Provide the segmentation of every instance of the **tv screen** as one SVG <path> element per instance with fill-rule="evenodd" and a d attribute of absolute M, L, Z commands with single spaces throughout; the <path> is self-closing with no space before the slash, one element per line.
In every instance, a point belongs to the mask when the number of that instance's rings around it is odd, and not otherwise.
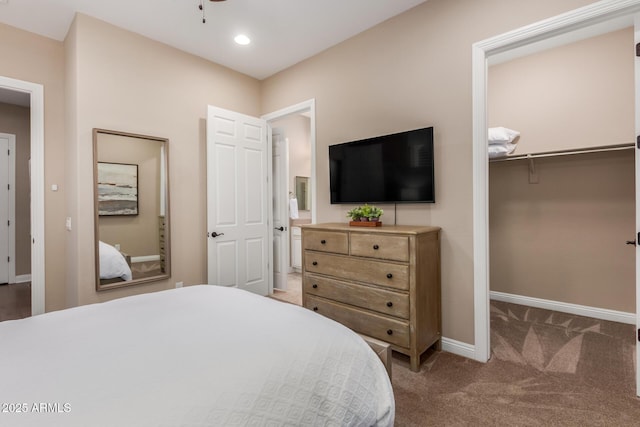
<path fill-rule="evenodd" d="M 434 186 L 433 127 L 420 129 L 329 146 L 331 203 L 435 203 Z"/>

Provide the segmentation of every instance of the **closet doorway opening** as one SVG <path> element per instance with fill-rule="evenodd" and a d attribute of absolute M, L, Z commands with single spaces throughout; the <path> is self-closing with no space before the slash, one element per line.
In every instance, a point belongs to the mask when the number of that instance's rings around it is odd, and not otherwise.
<path fill-rule="evenodd" d="M 565 373 L 574 378 L 597 375 L 603 371 L 584 370 L 593 366 L 609 366 L 606 376 L 621 385 L 630 379 L 628 372 L 633 372 L 633 325 L 635 321 L 635 252 L 624 242 L 635 235 L 634 87 L 633 68 L 634 30 L 630 27 L 489 66 L 488 72 L 489 180 L 490 310 L 493 358 L 534 366 L 540 372 Z M 516 129 L 520 135 L 509 145 L 503 142 L 501 133 L 515 135 L 498 126 Z M 495 154 L 502 148 L 512 152 Z"/>
<path fill-rule="evenodd" d="M 312 99 L 263 116 L 272 129 L 273 163 L 272 174 L 274 209 L 274 275 L 283 274 L 283 281 L 274 276 L 273 296 L 279 299 L 301 305 L 302 294 L 301 265 L 301 244 L 300 225 L 316 223 L 317 206 L 316 197 L 315 100 Z"/>
<path fill-rule="evenodd" d="M 493 59 L 521 56 L 553 46 L 556 46 L 633 26 L 635 15 L 640 9 L 640 1 L 615 2 L 611 1 L 602 1 L 565 14 L 477 43 L 473 45 L 473 161 L 474 172 L 474 279 L 475 359 L 486 362 L 490 356 L 489 279 L 489 243 L 488 176 L 489 170 L 487 148 L 487 138 L 488 118 L 486 109 L 488 64 Z M 635 322 L 638 323 L 638 267 L 640 255 L 636 247 L 635 254 L 635 279 L 636 299 Z M 635 102 L 638 106 L 638 71 L 635 71 Z M 638 177 L 638 157 L 635 153 L 636 189 Z M 636 224 L 638 224 L 638 199 L 636 196 L 635 205 Z M 634 118 L 637 135 L 639 121 L 637 111 Z M 640 387 L 640 377 L 636 371 L 636 385 Z M 635 43 L 639 42 L 636 27 Z"/>
<path fill-rule="evenodd" d="M 14 258 L 10 270 L 9 288 L 2 288 L 3 294 L 0 299 L 9 306 L 2 308 L 4 314 L 14 318 L 45 313 L 45 274 L 44 251 L 45 246 L 44 225 L 44 101 L 42 85 L 0 76 L 0 122 L 6 130 L 8 125 L 16 131 L 0 131 L 16 134 L 15 165 L 15 198 L 13 219 L 15 227 L 15 239 L 10 238 L 11 254 Z M 0 313 L 0 320 L 6 320 L 2 313 Z"/>

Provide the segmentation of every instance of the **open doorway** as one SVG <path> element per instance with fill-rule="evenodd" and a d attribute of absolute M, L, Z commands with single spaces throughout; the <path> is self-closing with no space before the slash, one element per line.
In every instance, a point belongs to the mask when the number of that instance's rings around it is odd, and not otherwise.
<path fill-rule="evenodd" d="M 278 246 L 278 236 L 282 239 L 279 249 L 274 250 L 274 274 L 283 273 L 286 278 L 282 280 L 274 279 L 273 293 L 275 297 L 301 306 L 301 240 L 300 225 L 315 223 L 316 202 L 315 151 L 315 104 L 313 99 L 264 116 L 273 130 L 273 142 L 274 222 L 276 229 L 274 236 L 274 246 Z M 283 180 L 283 185 L 277 185 L 277 180 Z M 276 166 L 279 161 L 285 165 Z M 278 171 L 284 172 L 278 176 Z M 277 206 L 284 206 L 280 210 Z"/>
<path fill-rule="evenodd" d="M 30 316 L 32 311 L 31 302 L 30 186 L 29 165 L 31 147 L 30 96 L 22 92 L 0 89 L 0 190 L 0 243 L 0 321 L 18 319 Z"/>
<path fill-rule="evenodd" d="M 491 298 L 560 311 L 570 310 L 584 316 L 600 318 L 606 313 L 620 313 L 613 320 L 634 324 L 635 266 L 633 249 L 624 242 L 633 238 L 635 225 L 634 152 L 634 89 L 633 28 L 629 27 L 489 66 L 487 117 L 492 137 L 501 126 L 518 130 L 519 135 L 510 154 L 490 155 L 489 166 L 489 222 Z M 490 152 L 504 145 L 490 137 Z"/>
<path fill-rule="evenodd" d="M 488 74 L 489 175 L 490 325 L 492 358 L 525 366 L 541 375 L 553 372 L 566 384 L 588 379 L 601 384 L 608 380 L 618 384 L 629 384 L 633 367 L 635 308 L 635 253 L 625 242 L 635 235 L 634 86 L 634 30 L 629 27 L 489 66 Z M 520 135 L 508 148 L 511 153 L 492 154 L 502 145 L 500 132 L 509 133 L 499 126 L 517 130 Z M 594 368 L 607 365 L 607 370 Z"/>
<path fill-rule="evenodd" d="M 504 55 L 516 55 L 534 49 L 539 51 L 541 47 L 557 46 L 572 41 L 579 40 L 630 26 L 634 24 L 634 14 L 640 10 L 640 2 L 636 1 L 622 3 L 602 1 L 550 19 L 474 44 L 473 49 L 473 132 L 474 148 L 473 152 L 474 178 L 474 231 L 475 347 L 474 351 L 476 360 L 485 361 L 489 358 L 491 350 L 489 336 L 489 242 L 488 193 L 487 130 L 488 124 L 486 108 L 488 61 Z M 637 105 L 638 72 L 636 69 L 635 96 Z M 638 161 L 636 153 L 635 166 L 636 184 L 638 177 Z M 638 279 L 638 272 L 636 268 L 635 286 L 637 299 Z M 636 267 L 639 261 L 639 253 L 636 248 Z M 636 223 L 638 212 L 638 200 L 636 196 Z M 635 120 L 637 129 L 638 118 L 636 112 Z M 640 384 L 639 377 L 636 377 L 636 384 Z M 636 302 L 636 323 L 638 307 Z M 639 41 L 636 33 L 635 42 Z"/>
<path fill-rule="evenodd" d="M 44 228 L 45 218 L 44 193 L 44 90 L 43 85 L 0 76 L 0 88 L 3 98 L 3 103 L 11 105 L 21 104 L 28 105 L 29 125 L 29 135 L 26 143 L 30 148 L 27 165 L 16 166 L 16 175 L 20 176 L 24 172 L 28 178 L 26 192 L 29 196 L 29 209 L 19 214 L 25 218 L 30 218 L 27 227 L 25 242 L 30 249 L 28 255 L 17 255 L 15 260 L 31 267 L 17 266 L 16 282 L 20 282 L 30 280 L 30 296 L 25 296 L 30 302 L 30 314 L 35 315 L 45 313 L 45 232 Z M 16 234 L 25 234 L 18 230 L 18 225 L 25 222 L 16 220 Z M 25 298 L 24 291 L 21 297 Z"/>

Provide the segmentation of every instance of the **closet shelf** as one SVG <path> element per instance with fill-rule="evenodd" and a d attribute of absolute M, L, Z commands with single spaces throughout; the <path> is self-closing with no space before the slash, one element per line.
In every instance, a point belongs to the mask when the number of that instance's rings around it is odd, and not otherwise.
<path fill-rule="evenodd" d="M 606 146 L 599 146 L 587 148 L 572 149 L 552 151 L 517 155 L 515 155 L 499 158 L 489 159 L 489 162 L 498 162 L 515 160 L 530 159 L 548 157 L 552 157 L 568 155 L 593 153 L 600 152 L 617 151 L 635 148 L 635 143 L 628 143 L 626 144 L 622 144 Z"/>

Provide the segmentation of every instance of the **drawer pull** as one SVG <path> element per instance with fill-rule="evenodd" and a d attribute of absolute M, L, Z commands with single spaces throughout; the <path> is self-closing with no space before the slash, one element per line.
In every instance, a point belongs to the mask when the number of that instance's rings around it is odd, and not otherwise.
<path fill-rule="evenodd" d="M 390 273 L 389 273 L 385 276 L 389 279 L 390 279 L 394 276 Z"/>
<path fill-rule="evenodd" d="M 317 261 L 313 261 L 312 264 L 312 265 L 317 266 L 318 264 L 318 262 Z"/>
<path fill-rule="evenodd" d="M 317 284 L 313 284 L 312 287 L 312 288 L 317 289 L 318 287 L 318 285 Z"/>
<path fill-rule="evenodd" d="M 393 334 L 393 330 L 389 329 L 388 328 L 387 333 L 388 335 L 392 335 Z"/>
<path fill-rule="evenodd" d="M 390 301 L 386 303 L 387 307 L 392 307 L 393 305 L 394 304 Z"/>
<path fill-rule="evenodd" d="M 375 244 L 374 246 L 373 244 L 373 249 L 376 250 L 380 249 L 379 248 L 379 245 Z"/>
<path fill-rule="evenodd" d="M 324 240 L 321 240 L 321 244 L 324 244 L 322 245 L 326 244 L 326 240 L 322 239 Z"/>
<path fill-rule="evenodd" d="M 313 307 L 313 311 L 318 311 L 318 307 L 316 306 L 317 307 Z"/>

